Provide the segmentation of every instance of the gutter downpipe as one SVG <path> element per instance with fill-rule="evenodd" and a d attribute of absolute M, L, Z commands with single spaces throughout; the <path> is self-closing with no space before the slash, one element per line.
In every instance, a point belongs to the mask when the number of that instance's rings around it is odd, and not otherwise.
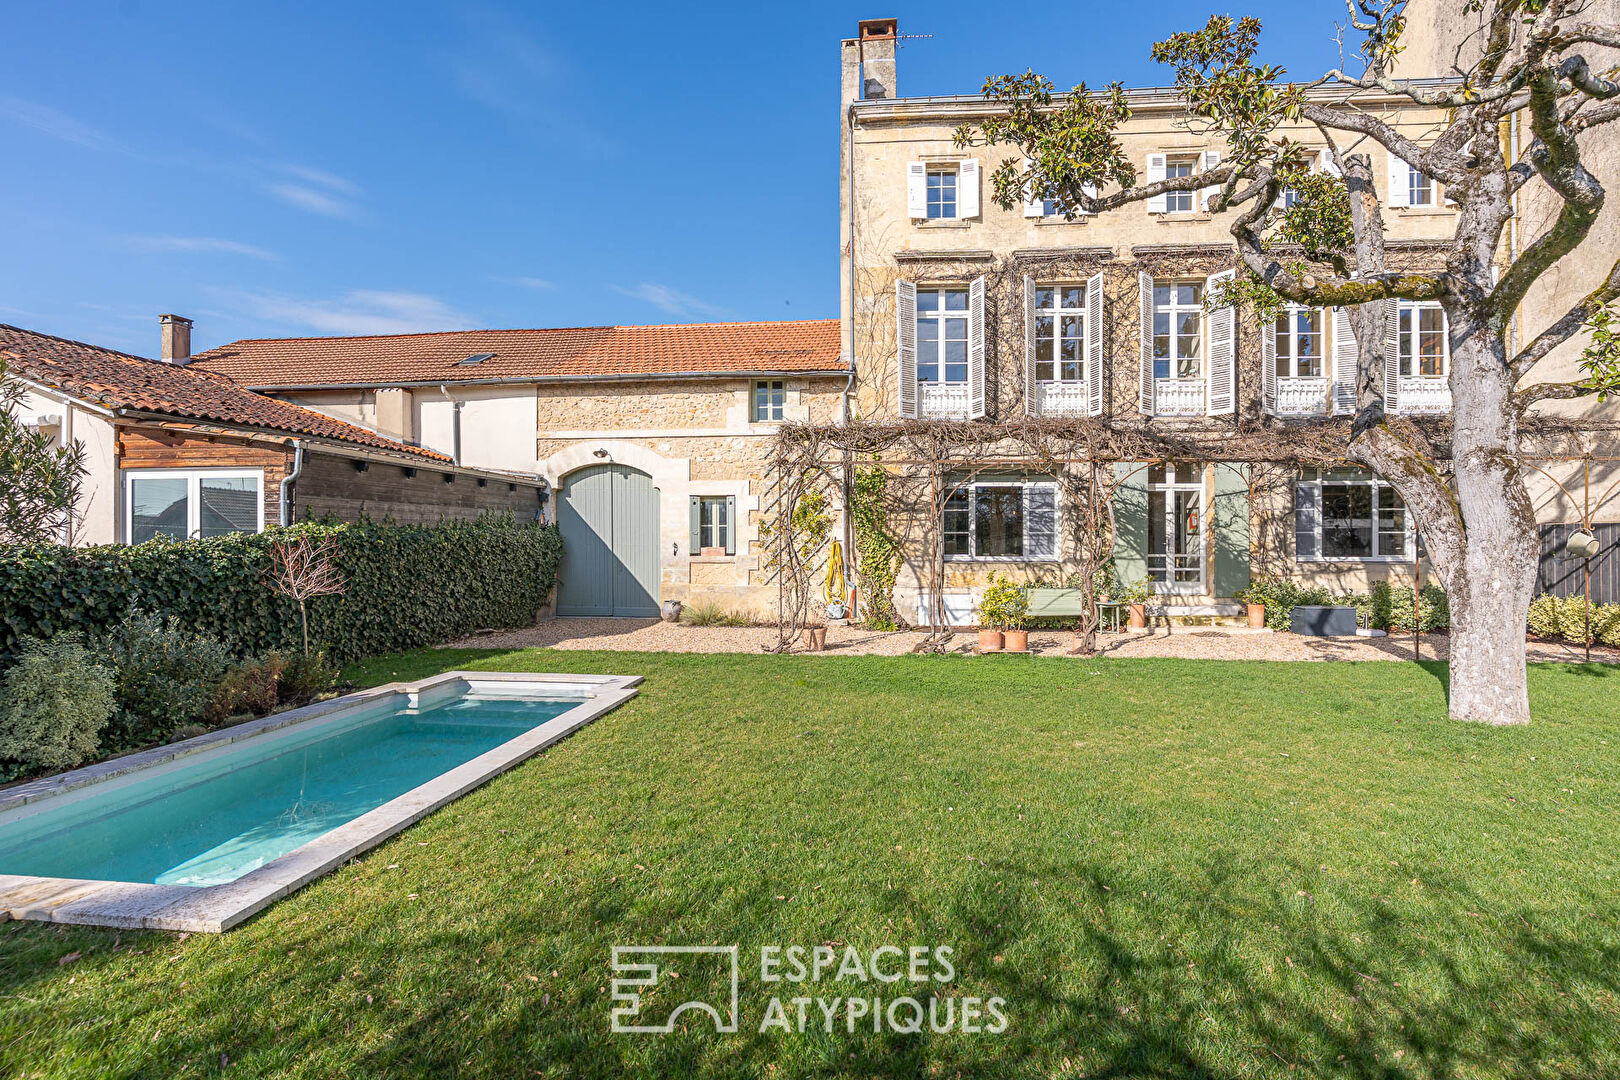
<path fill-rule="evenodd" d="M 462 402 L 449 395 L 446 384 L 439 384 L 439 391 L 453 405 L 452 426 L 452 464 L 458 467 L 462 464 L 461 431 L 461 420 Z"/>
<path fill-rule="evenodd" d="M 281 526 L 285 527 L 291 524 L 290 490 L 301 474 L 304 462 L 304 440 L 294 440 L 294 460 L 292 469 L 283 479 L 280 484 L 280 496 L 279 517 Z"/>
<path fill-rule="evenodd" d="M 846 241 L 848 248 L 849 353 L 847 357 L 848 371 L 842 396 L 840 417 L 842 426 L 848 426 L 851 421 L 851 399 L 856 373 L 856 273 L 854 249 L 856 206 L 855 193 L 855 111 L 853 102 L 847 107 L 846 120 L 849 132 L 846 177 L 849 191 Z M 856 580 L 852 512 L 854 459 L 847 448 L 844 453 L 843 484 L 843 575 L 846 586 L 846 617 L 852 621 L 856 618 L 859 597 L 853 584 Z"/>

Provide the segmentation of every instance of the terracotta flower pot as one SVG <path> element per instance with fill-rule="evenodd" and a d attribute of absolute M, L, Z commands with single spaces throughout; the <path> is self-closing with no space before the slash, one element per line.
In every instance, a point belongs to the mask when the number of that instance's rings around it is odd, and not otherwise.
<path fill-rule="evenodd" d="M 1130 629 L 1142 629 L 1146 627 L 1145 604 L 1129 604 L 1128 625 Z"/>
<path fill-rule="evenodd" d="M 827 629 L 823 627 L 809 627 L 808 632 L 808 650 L 814 652 L 820 652 L 825 650 Z"/>
<path fill-rule="evenodd" d="M 990 629 L 979 629 L 978 634 L 978 648 L 981 653 L 1001 652 L 1003 648 L 1004 635 L 1001 631 Z"/>
<path fill-rule="evenodd" d="M 1253 629 L 1262 629 L 1265 625 L 1265 608 L 1263 604 L 1257 604 L 1249 603 L 1247 609 L 1248 628 Z"/>
<path fill-rule="evenodd" d="M 1019 629 L 1017 630 L 1008 630 L 1003 632 L 1003 641 L 1005 650 L 1011 652 L 1028 652 L 1028 630 Z"/>

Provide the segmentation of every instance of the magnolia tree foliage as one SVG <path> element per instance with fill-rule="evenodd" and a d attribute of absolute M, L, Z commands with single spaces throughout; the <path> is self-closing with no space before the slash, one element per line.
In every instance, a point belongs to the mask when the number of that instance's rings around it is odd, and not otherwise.
<path fill-rule="evenodd" d="M 1510 355 L 1506 331 L 1527 290 L 1549 267 L 1587 240 L 1606 193 L 1583 159 L 1581 136 L 1620 119 L 1620 79 L 1587 61 L 1592 48 L 1620 48 L 1620 27 L 1589 21 L 1586 0 L 1439 0 L 1441 19 L 1478 21 L 1477 62 L 1457 79 L 1415 82 L 1391 74 L 1402 47 L 1406 0 L 1347 0 L 1349 19 L 1340 34 L 1359 41 L 1353 62 L 1308 82 L 1286 81 L 1283 68 L 1258 62 L 1261 25 L 1253 18 L 1212 17 L 1200 30 L 1176 33 L 1153 47 L 1154 58 L 1171 66 L 1191 126 L 1225 142 L 1222 164 L 1201 174 L 1141 184 L 1117 134 L 1132 112 L 1119 84 L 1097 94 L 1082 84 L 1063 94 L 1035 72 L 990 78 L 983 89 L 1004 111 L 956 133 L 958 144 L 1004 144 L 1020 151 L 993 171 L 994 197 L 1008 209 L 1030 196 L 1055 200 L 1071 213 L 1106 213 L 1165 193 L 1217 187 L 1211 209 L 1236 212 L 1230 228 L 1244 272 L 1224 300 L 1245 300 L 1266 311 L 1286 302 L 1347 308 L 1359 347 L 1355 412 L 1344 456 L 1389 478 L 1419 522 L 1431 561 L 1453 600 L 1450 713 L 1456 718 L 1497 723 L 1527 723 L 1523 631 L 1536 571 L 1537 525 L 1520 462 L 1520 423 L 1535 402 L 1620 392 L 1620 344 L 1612 306 L 1620 292 L 1620 260 L 1537 337 Z M 1449 319 L 1453 415 L 1451 445 L 1436 450 L 1414 426 L 1391 421 L 1384 398 L 1385 300 L 1437 300 Z M 1391 270 L 1386 259 L 1382 207 L 1366 145 L 1378 144 L 1445 186 L 1458 223 L 1444 266 L 1431 271 Z M 1516 194 L 1533 182 L 1544 183 L 1560 204 L 1555 222 L 1508 261 L 1503 241 Z M 1378 91 L 1433 110 L 1435 139 L 1420 145 L 1378 114 L 1347 100 L 1359 91 Z M 1532 366 L 1585 327 L 1593 334 L 1576 382 L 1520 384 Z M 1309 169 L 1315 147 L 1286 136 L 1302 124 L 1312 125 L 1336 167 L 1326 173 Z M 1530 135 L 1515 155 L 1501 133 L 1515 115 Z M 1281 208 L 1285 188 L 1296 194 L 1291 206 Z"/>
<path fill-rule="evenodd" d="M 9 376 L 0 363 L 0 544 L 55 542 L 64 539 L 72 523 L 84 472 L 84 454 L 82 446 L 54 447 L 48 434 L 25 426 L 17 415 L 25 392 L 23 385 Z"/>

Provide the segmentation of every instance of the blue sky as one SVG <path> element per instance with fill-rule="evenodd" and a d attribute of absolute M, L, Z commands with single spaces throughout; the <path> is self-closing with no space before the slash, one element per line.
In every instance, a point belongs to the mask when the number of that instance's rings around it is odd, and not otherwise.
<path fill-rule="evenodd" d="M 837 316 L 838 44 L 862 18 L 898 14 L 902 33 L 932 35 L 903 43 L 898 78 L 902 95 L 974 92 L 987 74 L 1035 68 L 1059 82 L 1163 84 L 1167 75 L 1147 58 L 1151 41 L 1202 22 L 1213 9 L 1258 14 L 1267 22 L 1267 56 L 1303 77 L 1337 61 L 1331 26 L 1344 7 L 1328 0 L 1212 8 L 1208 3 L 997 5 L 977 3 L 675 5 L 628 0 L 617 4 L 217 3 L 99 0 L 52 4 L 4 0 L 0 15 L 10 46 L 0 83 L 0 236 L 0 320 L 151 356 L 162 311 L 193 316 L 197 348 L 247 336 L 382 333 L 402 330 L 827 317 Z"/>

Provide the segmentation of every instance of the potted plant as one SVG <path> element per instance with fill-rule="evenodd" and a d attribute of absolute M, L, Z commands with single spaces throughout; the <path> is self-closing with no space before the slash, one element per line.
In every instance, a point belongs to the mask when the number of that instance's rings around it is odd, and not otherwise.
<path fill-rule="evenodd" d="M 1246 604 L 1247 622 L 1250 629 L 1263 629 L 1266 624 L 1266 602 L 1269 590 L 1265 582 L 1257 580 L 1235 593 L 1235 599 Z"/>
<path fill-rule="evenodd" d="M 1118 600 L 1128 606 L 1128 626 L 1132 629 L 1143 629 L 1147 626 L 1145 609 L 1147 600 L 1152 594 L 1151 585 L 1145 577 L 1129 584 L 1121 584 L 1118 591 Z"/>
<path fill-rule="evenodd" d="M 1029 602 L 1027 591 L 1023 586 L 997 573 L 992 573 L 990 581 L 979 602 L 979 643 L 981 652 L 1012 651 L 1025 652 L 1028 648 L 1028 637 L 1024 625 L 1028 615 Z"/>

